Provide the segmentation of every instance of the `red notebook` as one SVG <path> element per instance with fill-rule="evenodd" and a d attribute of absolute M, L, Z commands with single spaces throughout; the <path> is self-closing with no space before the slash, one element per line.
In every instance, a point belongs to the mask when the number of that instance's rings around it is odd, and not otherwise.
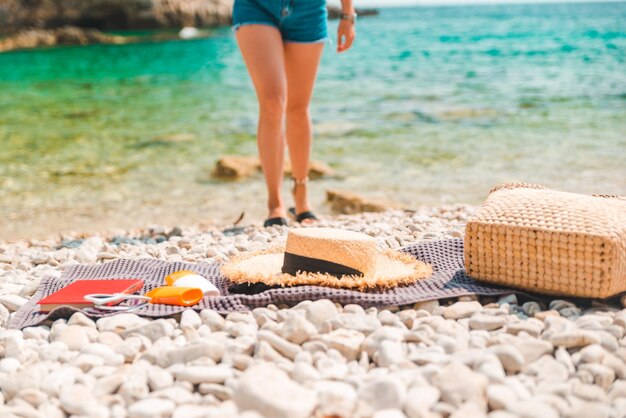
<path fill-rule="evenodd" d="M 98 279 L 96 280 L 78 280 L 39 301 L 40 308 L 40 312 L 49 312 L 58 307 L 63 306 L 69 306 L 81 309 L 93 306 L 93 303 L 85 300 L 84 296 L 90 294 L 108 294 L 121 293 L 132 294 L 142 289 L 144 283 L 142 279 L 114 279 L 102 280 Z"/>

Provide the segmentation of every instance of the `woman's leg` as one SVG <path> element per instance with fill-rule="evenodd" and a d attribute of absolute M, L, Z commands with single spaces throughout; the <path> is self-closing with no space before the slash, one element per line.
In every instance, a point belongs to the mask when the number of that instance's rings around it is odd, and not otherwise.
<path fill-rule="evenodd" d="M 287 140 L 292 167 L 293 178 L 302 179 L 307 178 L 312 141 L 312 128 L 309 108 L 316 76 L 323 50 L 324 43 L 301 43 L 285 42 L 284 47 L 284 53 L 287 82 L 286 129 Z M 307 195 L 306 184 L 298 184 L 295 189 L 294 199 L 297 214 L 310 210 Z"/>
<path fill-rule="evenodd" d="M 268 191 L 268 218 L 285 216 L 285 210 L 281 194 L 285 145 L 283 130 L 286 96 L 286 80 L 282 37 L 276 28 L 266 25 L 246 25 L 239 28 L 236 33 L 238 43 L 256 91 L 260 110 L 257 133 L 258 148 L 262 167 Z"/>

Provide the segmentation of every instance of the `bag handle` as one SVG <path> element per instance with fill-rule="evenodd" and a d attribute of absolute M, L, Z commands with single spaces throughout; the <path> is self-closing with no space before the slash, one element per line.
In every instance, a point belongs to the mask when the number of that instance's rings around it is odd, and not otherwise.
<path fill-rule="evenodd" d="M 594 197 L 610 199 L 615 199 L 622 200 L 626 201 L 626 197 L 624 196 L 617 195 L 599 194 L 593 194 L 592 196 Z"/>
<path fill-rule="evenodd" d="M 490 190 L 489 194 L 502 190 L 511 190 L 521 188 L 541 190 L 549 190 L 545 187 L 537 184 L 518 182 L 512 182 L 499 185 L 495 187 Z M 626 197 L 618 195 L 610 194 L 594 194 L 591 196 L 595 197 L 609 199 L 615 199 L 622 200 L 626 201 Z"/>
<path fill-rule="evenodd" d="M 527 183 L 519 182 L 510 182 L 499 185 L 495 187 L 490 190 L 489 194 L 502 190 L 509 190 L 521 188 L 533 189 L 542 190 L 547 190 L 547 188 L 543 186 L 536 184 Z"/>

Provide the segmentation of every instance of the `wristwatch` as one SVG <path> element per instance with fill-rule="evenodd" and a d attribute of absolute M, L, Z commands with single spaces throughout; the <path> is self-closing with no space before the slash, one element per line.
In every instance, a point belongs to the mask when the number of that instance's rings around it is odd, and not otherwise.
<path fill-rule="evenodd" d="M 354 12 L 352 13 L 343 13 L 340 15 L 340 19 L 349 21 L 354 24 L 355 22 L 356 24 L 357 14 L 358 13 Z"/>

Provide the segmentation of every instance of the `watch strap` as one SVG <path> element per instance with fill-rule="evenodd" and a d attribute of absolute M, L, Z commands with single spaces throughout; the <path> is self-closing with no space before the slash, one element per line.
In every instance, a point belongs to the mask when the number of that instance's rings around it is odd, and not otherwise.
<path fill-rule="evenodd" d="M 343 13 L 340 15 L 340 19 L 349 21 L 353 23 L 355 23 L 356 22 L 357 14 L 356 12 L 352 13 Z"/>

